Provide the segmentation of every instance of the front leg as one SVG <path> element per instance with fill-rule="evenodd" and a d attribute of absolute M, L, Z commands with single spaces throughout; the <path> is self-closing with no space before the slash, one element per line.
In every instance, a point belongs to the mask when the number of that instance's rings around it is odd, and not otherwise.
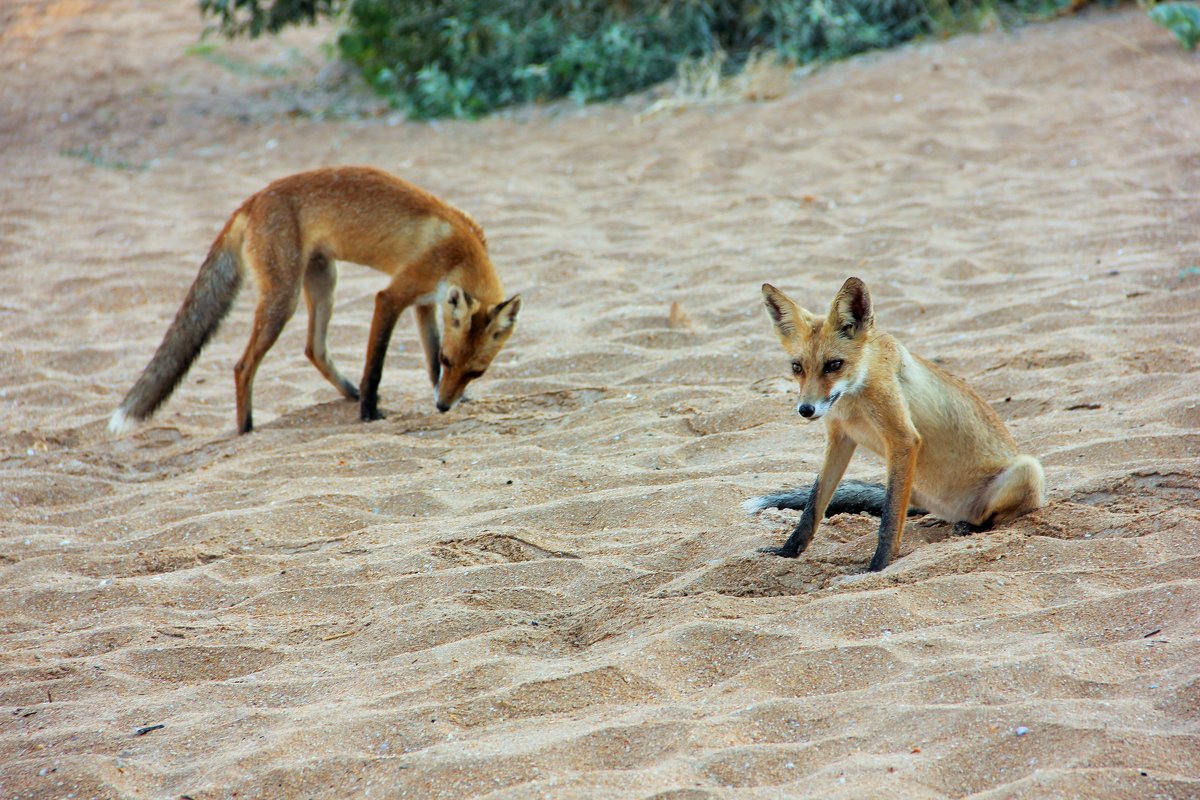
<path fill-rule="evenodd" d="M 360 418 L 364 421 L 380 420 L 384 416 L 378 409 L 378 388 L 381 378 L 383 365 L 390 340 L 398 317 L 411 302 L 411 298 L 395 291 L 392 286 L 377 294 L 375 314 L 372 321 L 363 376 L 360 385 Z"/>
<path fill-rule="evenodd" d="M 888 471 L 887 487 L 878 535 L 877 548 L 869 567 L 871 571 L 881 571 L 898 552 L 909 502 L 917 458 L 921 444 L 920 439 L 914 430 L 907 429 L 897 441 L 889 446 L 887 451 Z"/>
<path fill-rule="evenodd" d="M 793 558 L 804 552 L 810 543 L 839 482 L 856 448 L 856 442 L 846 434 L 836 422 L 828 421 L 827 426 L 827 439 L 823 465 L 811 491 L 800 520 L 790 537 L 781 548 L 766 549 L 765 552 L 785 557 Z"/>
<path fill-rule="evenodd" d="M 438 327 L 437 308 L 435 304 L 416 305 L 414 309 L 416 317 L 419 335 L 427 362 L 427 368 L 432 385 L 436 388 L 439 382 L 441 366 L 440 361 L 441 335 Z"/>

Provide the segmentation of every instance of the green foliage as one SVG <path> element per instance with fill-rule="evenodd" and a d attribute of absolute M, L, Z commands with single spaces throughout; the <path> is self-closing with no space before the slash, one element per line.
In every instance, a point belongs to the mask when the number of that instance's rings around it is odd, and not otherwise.
<path fill-rule="evenodd" d="M 413 117 L 474 117 L 505 105 L 569 97 L 581 103 L 621 96 L 672 77 L 681 62 L 726 53 L 729 67 L 736 69 L 754 52 L 772 51 L 785 61 L 799 63 L 841 58 L 866 50 L 891 46 L 925 34 L 975 28 L 1010 17 L 1046 16 L 1072 7 L 1072 0 L 274 0 L 272 0 L 199 0 L 202 12 L 218 19 L 218 27 L 229 35 L 257 33 L 345 9 L 345 27 L 337 42 L 342 59 L 357 66 L 370 84 Z"/>
<path fill-rule="evenodd" d="M 1177 38 L 1185 49 L 1192 51 L 1200 41 L 1200 7 L 1193 3 L 1175 2 L 1157 5 L 1149 11 L 1149 15 L 1155 22 L 1171 31 Z"/>
<path fill-rule="evenodd" d="M 347 0 L 272 0 L 268 3 L 264 0 L 198 0 L 202 15 L 217 18 L 216 27 L 229 37 L 240 35 L 256 37 L 265 32 L 274 33 L 291 24 L 312 23 L 320 16 L 333 16 L 339 13 Z"/>
<path fill-rule="evenodd" d="M 607 3 L 551 0 L 499 3 L 447 0 L 408 3 L 403 0 L 360 0 L 351 5 L 348 29 L 338 41 L 344 59 L 357 64 L 374 87 L 393 97 L 415 117 L 474 116 L 500 106 L 568 95 L 581 102 L 618 96 L 670 77 L 679 58 L 704 51 L 665 16 L 655 13 L 626 18 Z"/>
<path fill-rule="evenodd" d="M 580 102 L 613 98 L 669 78 L 680 61 L 724 50 L 737 65 L 754 50 L 773 49 L 787 60 L 800 62 L 835 58 L 904 41 L 930 29 L 926 0 L 679 0 L 529 0 L 525 2 L 486 2 L 482 0 L 355 0 L 349 5 L 348 28 L 338 40 L 343 58 L 359 66 L 370 83 L 416 117 L 474 116 L 504 105 L 568 96 Z"/>

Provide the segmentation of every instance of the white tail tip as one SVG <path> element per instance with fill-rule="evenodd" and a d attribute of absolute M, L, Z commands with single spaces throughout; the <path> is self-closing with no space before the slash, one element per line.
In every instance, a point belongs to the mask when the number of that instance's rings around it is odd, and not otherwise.
<path fill-rule="evenodd" d="M 762 496 L 750 498 L 743 503 L 742 507 L 747 514 L 753 515 L 769 507 L 769 503 L 768 498 Z"/>
<path fill-rule="evenodd" d="M 122 435 L 132 430 L 136 425 L 136 421 L 129 418 L 126 412 L 123 408 L 118 408 L 113 414 L 109 421 L 108 428 L 110 432 L 116 435 Z"/>

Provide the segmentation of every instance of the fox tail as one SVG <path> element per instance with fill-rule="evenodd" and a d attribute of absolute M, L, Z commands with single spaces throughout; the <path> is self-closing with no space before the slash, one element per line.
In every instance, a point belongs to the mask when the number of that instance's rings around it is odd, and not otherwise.
<path fill-rule="evenodd" d="M 126 432 L 152 415 L 171 395 L 231 308 L 242 282 L 242 272 L 239 255 L 224 233 L 213 245 L 185 299 L 153 357 L 109 421 L 109 431 L 118 434 Z"/>
<path fill-rule="evenodd" d="M 831 517 L 837 514 L 846 513 L 854 514 L 863 512 L 876 516 L 882 516 L 886 494 L 884 485 L 851 480 L 844 480 L 839 483 L 825 512 L 825 517 Z M 753 514 L 768 508 L 803 510 L 807 504 L 812 490 L 812 485 L 804 488 L 784 491 L 767 495 L 750 498 L 742 504 L 747 513 Z M 907 512 L 909 516 L 926 514 L 926 510 L 910 506 Z"/>

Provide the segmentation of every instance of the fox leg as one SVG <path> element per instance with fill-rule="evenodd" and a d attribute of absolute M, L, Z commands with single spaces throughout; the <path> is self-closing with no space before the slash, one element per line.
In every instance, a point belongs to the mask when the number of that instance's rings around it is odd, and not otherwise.
<path fill-rule="evenodd" d="M 855 450 L 856 444 L 853 439 L 843 433 L 840 428 L 830 423 L 828 427 L 824 462 L 818 477 L 812 486 L 800 520 L 793 532 L 781 548 L 767 548 L 762 551 L 784 557 L 795 558 L 807 548 Z"/>
<path fill-rule="evenodd" d="M 381 379 L 384 360 L 395 325 L 400 315 L 421 294 L 412 288 L 412 278 L 406 269 L 394 279 L 391 285 L 376 295 L 376 305 L 369 335 L 366 359 L 360 389 L 360 418 L 364 421 L 381 420 L 384 416 L 378 409 L 378 387 Z"/>
<path fill-rule="evenodd" d="M 337 280 L 336 264 L 322 253 L 316 253 L 309 259 L 304 278 L 304 293 L 309 319 L 306 355 L 319 372 L 348 399 L 357 400 L 359 395 L 357 388 L 341 374 L 327 348 L 327 334 L 332 311 Z"/>
<path fill-rule="evenodd" d="M 428 371 L 432 385 L 437 388 L 440 378 L 440 332 L 438 328 L 437 307 L 432 304 L 414 306 L 420 338 L 426 358 Z"/>
<path fill-rule="evenodd" d="M 877 548 L 869 568 L 872 572 L 882 570 L 895 555 L 899 548 L 910 498 L 917 457 L 921 442 L 914 430 L 896 442 L 890 446 L 887 453 L 888 469 L 887 489 L 879 528 Z"/>
<path fill-rule="evenodd" d="M 259 277 L 259 300 L 256 309 L 252 331 L 243 355 L 234 368 L 238 433 L 248 433 L 253 429 L 252 412 L 252 387 L 256 372 L 263 358 L 276 341 L 283 328 L 294 313 L 298 304 L 300 291 L 298 281 L 294 278 L 299 274 L 297 269 L 256 270 Z"/>

